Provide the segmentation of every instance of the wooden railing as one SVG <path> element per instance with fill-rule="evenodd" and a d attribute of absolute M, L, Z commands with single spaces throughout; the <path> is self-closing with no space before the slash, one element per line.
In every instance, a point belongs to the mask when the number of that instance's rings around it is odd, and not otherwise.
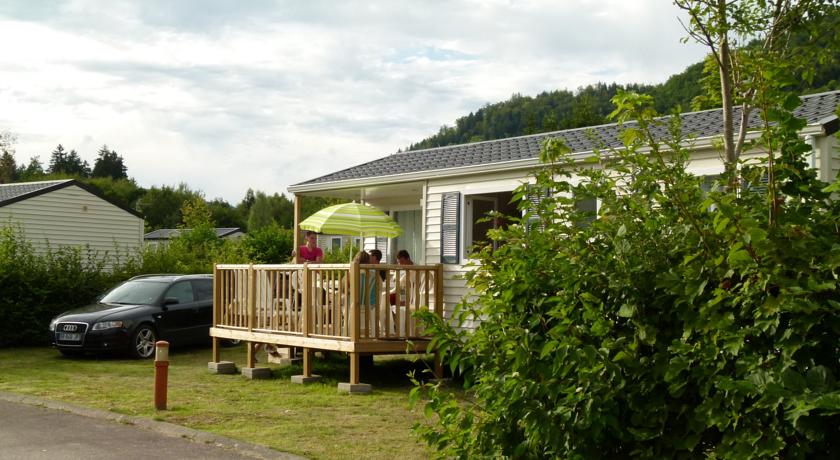
<path fill-rule="evenodd" d="M 442 265 L 329 264 L 304 264 L 300 265 L 216 265 L 214 271 L 214 328 L 261 334 L 293 336 L 356 342 L 384 340 L 409 340 L 424 337 L 424 331 L 413 315 L 417 310 L 428 309 L 439 315 L 443 315 Z"/>

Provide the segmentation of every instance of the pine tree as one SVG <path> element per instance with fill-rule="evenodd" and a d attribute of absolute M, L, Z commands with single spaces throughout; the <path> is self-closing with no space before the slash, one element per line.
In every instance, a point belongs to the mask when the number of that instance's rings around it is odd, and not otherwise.
<path fill-rule="evenodd" d="M 39 156 L 35 156 L 30 158 L 29 164 L 25 166 L 21 165 L 18 169 L 18 179 L 22 181 L 32 181 L 41 179 L 46 174 L 40 161 Z"/>
<path fill-rule="evenodd" d="M 98 152 L 98 157 L 94 163 L 94 167 L 92 173 L 92 177 L 109 177 L 116 179 L 127 178 L 127 170 L 123 158 L 114 151 L 108 149 L 107 145 L 103 145 Z"/>
<path fill-rule="evenodd" d="M 0 155 L 0 184 L 10 183 L 13 182 L 17 179 L 17 168 L 15 160 L 11 153 L 4 149 L 2 155 Z"/>

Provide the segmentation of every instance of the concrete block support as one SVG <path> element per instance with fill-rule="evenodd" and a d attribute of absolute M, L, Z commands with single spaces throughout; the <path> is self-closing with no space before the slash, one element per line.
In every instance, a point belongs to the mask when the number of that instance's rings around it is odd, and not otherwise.
<path fill-rule="evenodd" d="M 302 375 L 295 375 L 291 377 L 291 383 L 302 384 L 307 384 L 314 383 L 320 381 L 321 376 L 317 375 L 312 375 L 308 376 Z"/>
<path fill-rule="evenodd" d="M 367 394 L 371 392 L 372 388 L 370 384 L 360 383 L 355 383 L 340 382 L 338 385 L 338 393 L 347 393 L 352 395 L 357 394 Z"/>
<path fill-rule="evenodd" d="M 267 379 L 271 378 L 272 374 L 271 369 L 267 367 L 256 367 L 248 368 L 250 367 L 245 367 L 241 369 L 241 374 L 245 377 L 249 379 Z"/>
<path fill-rule="evenodd" d="M 208 362 L 208 369 L 211 373 L 216 374 L 236 374 L 236 368 L 235 363 L 228 361 L 220 361 L 218 362 Z"/>

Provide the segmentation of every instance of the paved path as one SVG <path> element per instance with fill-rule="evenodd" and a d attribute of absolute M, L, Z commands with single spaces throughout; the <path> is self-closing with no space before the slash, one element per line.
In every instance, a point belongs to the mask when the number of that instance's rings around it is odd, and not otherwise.
<path fill-rule="evenodd" d="M 243 443 L 230 439 L 166 423 L 94 410 L 5 393 L 0 394 L 0 459 L 22 459 L 45 460 L 68 459 L 102 460 L 193 459 L 301 459 L 259 446 Z"/>

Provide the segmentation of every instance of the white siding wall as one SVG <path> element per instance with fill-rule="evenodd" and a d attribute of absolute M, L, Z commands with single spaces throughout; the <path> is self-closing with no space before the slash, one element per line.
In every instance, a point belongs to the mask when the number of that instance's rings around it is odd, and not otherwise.
<path fill-rule="evenodd" d="M 116 249 L 121 253 L 134 252 L 141 247 L 143 240 L 143 220 L 76 186 L 70 186 L 23 200 L 0 208 L 0 225 L 19 225 L 27 238 L 40 253 L 46 251 L 47 247 L 70 246 L 89 246 L 91 250 L 114 255 Z"/>
<path fill-rule="evenodd" d="M 512 191 L 523 183 L 534 181 L 527 171 L 512 171 L 508 172 L 453 178 L 443 178 L 429 181 L 425 201 L 425 261 L 430 264 L 440 263 L 441 202 L 443 194 L 449 192 L 460 192 L 462 201 L 464 195 Z M 466 296 L 471 295 L 463 276 L 470 268 L 463 264 L 445 264 L 444 268 L 445 304 L 445 313 L 449 318 L 455 306 Z M 721 174 L 724 170 L 720 154 L 715 148 L 699 149 L 693 154 L 688 166 L 689 171 L 699 176 L 709 176 Z M 743 158 L 760 157 L 762 152 L 756 151 L 745 153 Z M 835 154 L 833 165 L 835 178 L 840 166 L 840 162 Z M 460 252 L 461 261 L 465 263 L 462 237 Z M 461 205 L 461 231 L 463 236 L 463 224 L 464 208 Z M 836 146 L 837 142 L 822 139 L 822 143 L 831 142 Z"/>
<path fill-rule="evenodd" d="M 823 181 L 830 182 L 837 180 L 840 169 L 840 153 L 838 149 L 840 145 L 836 136 L 821 136 L 816 138 L 816 143 L 818 158 L 818 164 L 821 165 L 822 173 L 820 177 Z"/>
<path fill-rule="evenodd" d="M 443 178 L 429 181 L 426 194 L 425 209 L 425 261 L 429 264 L 440 263 L 441 199 L 444 192 L 460 192 L 462 201 L 464 195 L 501 192 L 513 190 L 523 183 L 529 182 L 528 174 L 523 171 L 508 172 L 456 178 Z M 470 268 L 463 264 L 444 264 L 444 306 L 445 316 L 449 319 L 454 308 L 464 297 L 472 294 L 466 285 L 464 275 Z M 462 262 L 465 262 L 462 246 L 459 250 Z M 463 235 L 463 221 L 461 227 Z M 472 326 L 467 323 L 466 327 Z"/>

